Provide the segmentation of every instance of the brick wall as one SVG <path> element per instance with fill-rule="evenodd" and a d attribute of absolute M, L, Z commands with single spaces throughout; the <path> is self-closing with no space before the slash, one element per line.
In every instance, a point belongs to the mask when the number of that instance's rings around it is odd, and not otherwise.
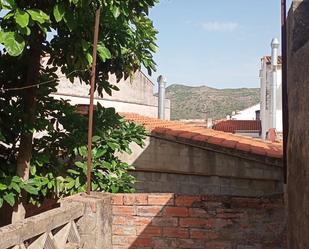
<path fill-rule="evenodd" d="M 137 249 L 141 248 L 145 249 L 156 248 L 164 249 L 183 248 L 192 249 L 196 248 L 219 249 L 264 249 L 286 248 L 285 243 L 285 226 L 283 202 L 281 197 L 267 198 L 248 198 L 226 197 L 200 196 L 191 196 L 168 194 L 118 194 L 112 196 L 112 211 L 113 215 L 112 228 L 112 239 L 113 249 Z"/>

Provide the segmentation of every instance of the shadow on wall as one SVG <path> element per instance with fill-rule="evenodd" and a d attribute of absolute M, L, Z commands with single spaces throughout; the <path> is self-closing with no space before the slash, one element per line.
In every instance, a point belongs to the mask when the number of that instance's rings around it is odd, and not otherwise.
<path fill-rule="evenodd" d="M 148 137 L 146 141 L 146 147 L 142 149 L 135 145 L 132 145 L 133 154 L 129 155 L 122 155 L 123 160 L 135 166 L 136 170 L 132 172 L 137 179 L 136 188 L 138 192 L 159 193 L 173 192 L 177 194 L 200 195 L 218 195 L 241 196 L 268 196 L 274 194 L 283 193 L 283 188 L 281 159 L 273 158 L 251 154 L 234 150 L 229 150 L 221 146 L 217 149 L 211 148 L 202 148 L 179 142 L 153 137 Z"/>
<path fill-rule="evenodd" d="M 112 226 L 112 239 L 113 249 L 148 249 L 153 248 L 168 249 L 184 248 L 191 249 L 196 248 L 219 249 L 228 249 L 241 248 L 252 249 L 259 248 L 263 249 L 286 248 L 284 213 L 283 201 L 281 197 L 270 199 L 247 198 L 202 196 L 179 196 L 172 194 L 117 194 L 112 196 L 113 221 Z"/>
<path fill-rule="evenodd" d="M 60 206 L 56 199 L 45 199 L 41 205 L 40 207 L 31 204 L 27 204 L 25 207 L 26 213 L 26 218 L 28 218 L 39 214 L 58 207 Z M 4 204 L 0 209 L 0 227 L 5 226 L 11 224 L 12 215 L 13 211 L 13 208 L 7 204 Z"/>

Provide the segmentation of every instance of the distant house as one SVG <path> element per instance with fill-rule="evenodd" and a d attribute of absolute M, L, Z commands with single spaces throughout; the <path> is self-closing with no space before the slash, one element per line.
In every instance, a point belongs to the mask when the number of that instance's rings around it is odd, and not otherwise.
<path fill-rule="evenodd" d="M 234 114 L 232 114 L 231 119 L 234 120 L 259 120 L 260 118 L 260 103 L 259 103 L 255 105 L 247 108 L 243 110 L 239 111 Z"/>
<path fill-rule="evenodd" d="M 214 125 L 213 128 L 215 130 L 231 133 L 236 134 L 252 137 L 259 138 L 261 135 L 261 130 L 262 132 L 261 125 L 261 121 L 259 120 L 224 120 Z"/>
<path fill-rule="evenodd" d="M 275 129 L 277 134 L 282 134 L 282 58 L 278 54 L 279 43 L 277 39 L 273 39 L 271 44 L 272 50 L 272 56 L 265 56 L 261 58 L 260 81 L 260 103 L 258 104 L 228 116 L 230 120 L 219 121 L 214 127 L 214 129 L 222 131 L 246 135 L 254 137 L 260 137 L 263 139 L 267 139 L 268 131 L 273 128 Z"/>
<path fill-rule="evenodd" d="M 110 83 L 117 86 L 120 90 L 118 91 L 113 91 L 111 96 L 105 93 L 102 99 L 96 91 L 95 95 L 94 104 L 98 102 L 105 107 L 114 107 L 117 112 L 132 112 L 156 118 L 158 117 L 158 97 L 154 95 L 154 83 L 141 71 L 137 71 L 132 77 L 125 80 L 124 79 L 117 83 L 115 75 L 110 75 L 109 80 Z M 52 94 L 53 97 L 57 99 L 64 99 L 69 100 L 72 105 L 89 105 L 89 85 L 82 83 L 77 79 L 72 83 L 62 75 L 60 71 L 57 71 L 61 78 L 58 86 L 57 87 L 57 92 Z M 165 119 L 170 120 L 170 101 L 165 98 Z M 43 57 L 43 63 L 48 59 L 48 57 Z"/>

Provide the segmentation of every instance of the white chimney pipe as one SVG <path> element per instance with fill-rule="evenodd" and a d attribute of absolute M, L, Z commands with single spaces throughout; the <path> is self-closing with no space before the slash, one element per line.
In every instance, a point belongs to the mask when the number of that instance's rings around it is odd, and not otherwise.
<path fill-rule="evenodd" d="M 158 84 L 158 96 L 159 94 L 158 101 L 158 118 L 161 119 L 165 119 L 165 91 L 166 79 L 161 75 L 160 75 L 157 80 Z"/>
<path fill-rule="evenodd" d="M 276 114 L 277 110 L 276 106 L 277 98 L 277 74 L 278 56 L 279 42 L 277 38 L 274 38 L 271 43 L 271 60 L 272 80 L 272 90 L 271 107 L 272 105 L 271 114 L 271 128 L 275 128 L 276 130 Z"/>

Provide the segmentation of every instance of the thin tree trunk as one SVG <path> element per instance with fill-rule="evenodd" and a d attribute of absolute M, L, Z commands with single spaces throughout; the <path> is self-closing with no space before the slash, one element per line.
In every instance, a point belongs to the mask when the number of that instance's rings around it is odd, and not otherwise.
<path fill-rule="evenodd" d="M 29 50 L 26 52 L 27 66 L 26 86 L 37 84 L 39 80 L 40 64 L 42 49 L 41 50 L 43 37 L 40 30 L 35 30 L 36 33 L 33 38 L 30 44 Z M 32 157 L 32 147 L 33 133 L 29 131 L 24 131 L 21 136 L 20 144 L 17 159 L 17 168 L 16 172 L 24 181 L 29 179 L 30 165 L 30 161 Z M 30 87 L 32 88 L 25 89 L 23 95 L 24 110 L 23 123 L 27 125 L 27 127 L 33 127 L 35 120 L 36 99 L 37 93 L 37 87 Z M 22 192 L 22 198 L 20 198 L 19 203 L 14 206 L 12 217 L 12 223 L 14 223 L 24 219 L 26 214 L 25 205 L 27 199 L 26 192 Z"/>

